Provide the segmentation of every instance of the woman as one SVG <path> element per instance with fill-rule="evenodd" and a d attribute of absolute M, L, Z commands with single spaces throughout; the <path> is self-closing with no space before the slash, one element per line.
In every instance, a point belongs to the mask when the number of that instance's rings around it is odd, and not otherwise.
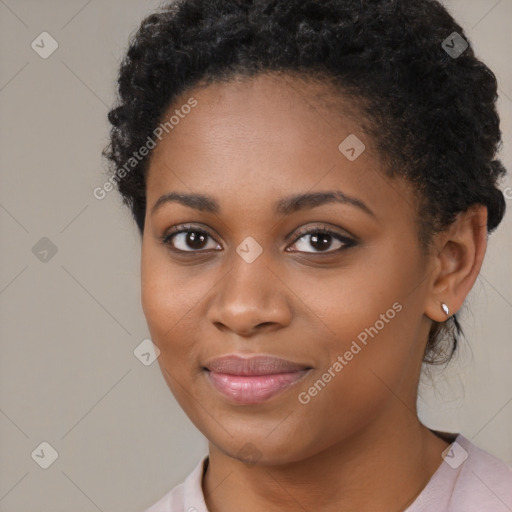
<path fill-rule="evenodd" d="M 512 511 L 512 469 L 459 434 L 435 431 L 420 423 L 415 406 L 422 364 L 446 363 L 455 352 L 461 330 L 456 316 L 480 272 L 488 236 L 502 221 L 506 206 L 498 184 L 506 169 L 495 157 L 500 138 L 495 75 L 475 56 L 462 29 L 435 0 L 180 0 L 147 17 L 132 41 L 119 73 L 119 105 L 110 112 L 111 142 L 105 153 L 112 164 L 112 176 L 142 235 L 142 305 L 163 375 L 182 409 L 209 441 L 209 453 L 182 483 L 147 511 L 373 511 Z"/>

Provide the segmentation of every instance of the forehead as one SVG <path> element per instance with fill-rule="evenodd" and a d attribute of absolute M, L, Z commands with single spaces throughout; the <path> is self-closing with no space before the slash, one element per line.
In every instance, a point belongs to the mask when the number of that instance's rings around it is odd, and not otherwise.
<path fill-rule="evenodd" d="M 248 208 L 247 199 L 269 196 L 274 200 L 278 197 L 313 189 L 338 188 L 352 194 L 363 186 L 366 200 L 374 201 L 371 195 L 379 196 L 385 183 L 382 179 L 382 163 L 370 137 L 366 135 L 364 119 L 351 98 L 335 92 L 329 84 L 300 80 L 291 75 L 258 75 L 253 77 L 195 87 L 181 95 L 168 110 L 164 119 L 174 114 L 193 97 L 198 104 L 186 114 L 182 113 L 178 124 L 164 136 L 153 151 L 147 182 L 148 204 L 150 208 L 161 194 L 176 190 L 220 196 L 229 195 L 230 202 L 237 202 L 232 192 L 237 191 L 239 207 Z M 348 138 L 356 136 L 364 145 L 364 150 L 355 161 L 350 161 L 340 150 L 340 144 Z"/>
<path fill-rule="evenodd" d="M 167 111 L 163 119 L 168 119 L 175 114 L 193 97 L 198 104 L 186 114 L 181 114 L 179 121 L 161 140 L 153 151 L 148 179 L 148 186 L 160 177 L 166 177 L 161 164 L 195 166 L 194 162 L 209 158 L 209 173 L 217 166 L 225 166 L 228 161 L 232 170 L 236 161 L 242 160 L 246 173 L 255 161 L 261 170 L 266 159 L 276 167 L 284 163 L 299 159 L 311 163 L 318 164 L 319 160 L 330 161 L 333 165 L 340 157 L 339 144 L 348 136 L 356 133 L 365 140 L 365 159 L 373 158 L 373 165 L 380 164 L 372 149 L 372 141 L 362 133 L 365 123 L 351 99 L 343 97 L 328 84 L 305 80 L 292 75 L 266 74 L 253 77 L 239 77 L 227 82 L 215 82 L 206 86 L 200 85 L 182 94 Z"/>

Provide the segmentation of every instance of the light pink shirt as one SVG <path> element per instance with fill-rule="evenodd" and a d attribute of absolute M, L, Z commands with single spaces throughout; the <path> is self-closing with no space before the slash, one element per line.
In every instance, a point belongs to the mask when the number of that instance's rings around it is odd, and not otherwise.
<path fill-rule="evenodd" d="M 444 436 L 451 436 L 456 439 L 445 451 L 443 461 L 426 486 L 411 505 L 403 512 L 512 512 L 512 468 L 503 461 L 479 448 L 462 435 L 441 433 Z M 186 479 L 145 512 L 208 512 L 202 490 L 202 477 L 207 456 L 205 456 L 196 466 Z"/>

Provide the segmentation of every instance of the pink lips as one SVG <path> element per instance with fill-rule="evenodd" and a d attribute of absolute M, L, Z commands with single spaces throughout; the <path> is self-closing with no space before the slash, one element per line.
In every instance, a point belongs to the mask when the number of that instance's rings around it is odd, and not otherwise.
<path fill-rule="evenodd" d="M 308 371 L 310 367 L 275 357 L 262 355 L 247 357 L 241 357 L 236 354 L 211 360 L 205 365 L 207 377 L 214 387 L 227 398 L 238 404 L 255 404 L 263 402 L 301 380 Z"/>

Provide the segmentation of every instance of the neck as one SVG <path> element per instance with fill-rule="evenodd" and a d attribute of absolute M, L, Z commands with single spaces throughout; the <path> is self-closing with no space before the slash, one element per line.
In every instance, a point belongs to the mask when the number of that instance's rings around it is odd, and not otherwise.
<path fill-rule="evenodd" d="M 208 468 L 203 479 L 203 490 L 209 512 L 228 512 L 241 510 L 255 512 L 263 510 L 298 511 L 319 509 L 326 512 L 346 512 L 356 510 L 370 510 L 374 512 L 401 511 L 406 509 L 421 492 L 442 462 L 442 451 L 450 444 L 435 435 L 419 421 L 416 415 L 402 405 L 399 417 L 395 414 L 392 422 L 384 418 L 323 451 L 305 459 L 278 465 L 247 465 L 221 452 L 211 442 Z"/>

